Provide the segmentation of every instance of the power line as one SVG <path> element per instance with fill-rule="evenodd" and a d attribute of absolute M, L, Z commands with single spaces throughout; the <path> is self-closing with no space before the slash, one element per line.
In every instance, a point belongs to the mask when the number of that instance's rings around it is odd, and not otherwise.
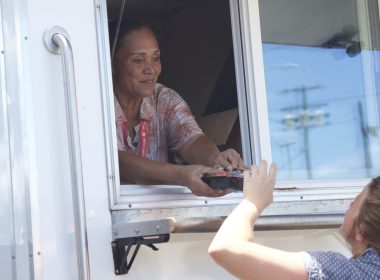
<path fill-rule="evenodd" d="M 349 95 L 340 97 L 332 98 L 327 98 L 323 100 L 326 104 L 329 104 L 335 102 L 341 102 L 343 99 L 343 101 L 356 100 L 360 98 L 362 98 L 366 96 L 364 92 L 358 92 L 362 94 Z M 269 109 L 268 107 L 268 111 L 276 111 L 280 108 L 281 110 L 282 105 L 278 105 L 280 106 L 271 106 Z M 339 94 L 352 93 L 350 92 L 342 92 L 338 93 L 334 92 L 334 94 Z M 377 95 L 379 95 L 378 93 Z"/>

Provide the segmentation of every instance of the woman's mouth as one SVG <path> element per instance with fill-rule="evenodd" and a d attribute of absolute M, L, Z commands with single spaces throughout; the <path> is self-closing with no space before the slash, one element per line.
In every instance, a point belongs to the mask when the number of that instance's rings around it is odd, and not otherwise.
<path fill-rule="evenodd" d="M 154 84 L 155 82 L 155 80 L 153 79 L 147 79 L 149 80 L 145 80 L 141 81 L 141 83 L 146 84 Z"/>

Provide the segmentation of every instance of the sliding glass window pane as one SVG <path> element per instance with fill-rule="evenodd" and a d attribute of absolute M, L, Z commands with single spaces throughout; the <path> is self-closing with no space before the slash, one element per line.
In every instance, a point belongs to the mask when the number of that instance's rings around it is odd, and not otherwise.
<path fill-rule="evenodd" d="M 377 1 L 327 0 L 260 0 L 260 12 L 270 129 L 273 160 L 280 166 L 279 180 L 324 179 L 346 179 L 371 177 L 376 175 L 380 169 L 379 126 L 379 100 L 380 82 L 379 78 L 380 60 L 378 51 L 380 38 Z"/>

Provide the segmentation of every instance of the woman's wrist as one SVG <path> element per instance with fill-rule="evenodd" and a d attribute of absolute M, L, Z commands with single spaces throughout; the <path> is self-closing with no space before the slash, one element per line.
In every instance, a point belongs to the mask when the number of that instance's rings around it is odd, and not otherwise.
<path fill-rule="evenodd" d="M 240 204 L 241 204 L 244 209 L 245 212 L 250 215 L 251 221 L 253 221 L 253 222 L 259 217 L 260 213 L 260 211 L 254 203 L 246 198 L 244 198 Z"/>
<path fill-rule="evenodd" d="M 175 185 L 186 185 L 184 181 L 185 176 L 186 175 L 182 173 L 183 169 L 184 169 L 182 165 L 171 165 L 172 169 L 173 168 L 171 173 L 172 175 L 172 183 Z"/>

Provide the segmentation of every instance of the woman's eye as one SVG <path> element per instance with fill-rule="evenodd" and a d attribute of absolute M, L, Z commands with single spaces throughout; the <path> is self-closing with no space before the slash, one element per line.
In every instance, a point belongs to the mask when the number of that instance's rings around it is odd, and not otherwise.
<path fill-rule="evenodd" d="M 135 58 L 131 61 L 133 61 L 133 63 L 137 64 L 141 64 L 145 61 L 143 59 L 139 58 Z"/>
<path fill-rule="evenodd" d="M 155 59 L 154 57 L 154 62 L 158 64 L 161 64 L 161 60 L 160 57 L 156 57 Z"/>

